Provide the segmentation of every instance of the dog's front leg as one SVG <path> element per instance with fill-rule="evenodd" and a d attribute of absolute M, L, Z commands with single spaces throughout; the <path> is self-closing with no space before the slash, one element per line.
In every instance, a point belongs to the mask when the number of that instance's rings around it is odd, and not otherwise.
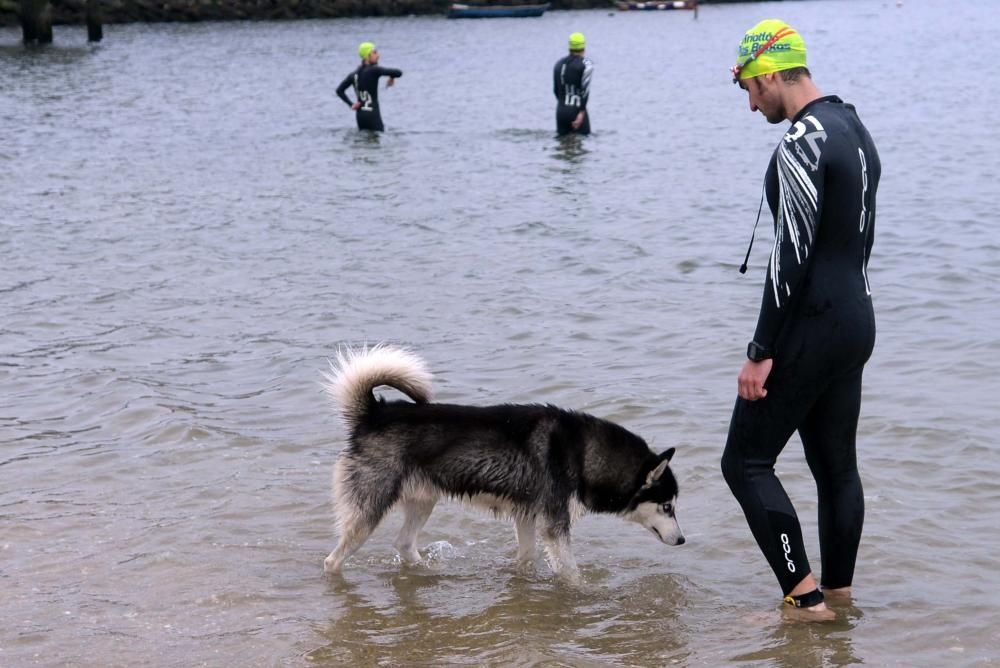
<path fill-rule="evenodd" d="M 560 531 L 547 528 L 543 533 L 543 539 L 550 567 L 557 576 L 572 582 L 578 581 L 579 577 L 577 564 L 573 555 L 568 531 Z"/>
<path fill-rule="evenodd" d="M 534 560 L 535 556 L 536 538 L 536 527 L 535 516 L 529 517 L 519 517 L 515 518 L 515 527 L 518 544 L 517 561 L 521 563 L 528 563 Z"/>

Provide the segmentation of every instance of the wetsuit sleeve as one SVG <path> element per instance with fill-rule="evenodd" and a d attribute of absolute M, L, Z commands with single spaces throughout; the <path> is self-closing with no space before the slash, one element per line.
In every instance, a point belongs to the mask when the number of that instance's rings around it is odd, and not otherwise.
<path fill-rule="evenodd" d="M 584 67 L 581 79 L 581 111 L 586 109 L 589 96 L 590 85 L 594 68 L 593 63 L 589 58 L 585 58 L 583 63 Z"/>
<path fill-rule="evenodd" d="M 557 101 L 562 99 L 560 88 L 561 79 L 560 74 L 561 66 L 563 61 L 561 60 L 555 64 L 553 71 L 553 91 Z"/>
<path fill-rule="evenodd" d="M 378 67 L 378 77 L 387 76 L 393 78 L 400 78 L 403 74 L 401 70 L 393 68 Z"/>
<path fill-rule="evenodd" d="M 337 96 L 345 102 L 349 107 L 353 106 L 353 102 L 346 96 L 346 89 L 351 86 L 353 82 L 354 73 L 352 71 L 341 83 L 337 88 L 336 91 Z"/>
<path fill-rule="evenodd" d="M 793 126 L 785 136 L 776 152 L 775 162 L 778 181 L 778 203 L 775 227 L 775 241 L 772 249 L 760 312 L 753 341 L 774 352 L 775 344 L 813 255 L 823 201 L 823 186 L 828 160 L 823 154 L 826 133 L 814 116 L 808 116 Z"/>

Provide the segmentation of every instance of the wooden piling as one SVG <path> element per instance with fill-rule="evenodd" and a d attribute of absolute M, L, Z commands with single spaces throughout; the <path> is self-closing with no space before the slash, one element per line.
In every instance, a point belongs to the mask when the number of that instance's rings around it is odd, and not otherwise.
<path fill-rule="evenodd" d="M 52 10 L 48 0 L 21 0 L 21 13 L 22 33 L 24 44 L 36 43 L 41 44 L 52 44 Z"/>
<path fill-rule="evenodd" d="M 88 42 L 100 42 L 103 37 L 103 31 L 99 0 L 86 0 L 85 5 L 85 14 L 88 36 Z"/>
<path fill-rule="evenodd" d="M 28 44 L 35 42 L 37 30 L 31 14 L 32 4 L 29 0 L 21 0 L 20 5 L 20 19 L 22 30 L 22 42 Z"/>
<path fill-rule="evenodd" d="M 48 27 L 46 31 L 44 6 L 37 0 L 21 0 L 21 36 L 25 44 L 44 43 L 48 32 L 48 42 L 52 42 L 52 16 L 51 9 L 48 13 Z M 49 2 L 45 2 L 46 7 Z"/>

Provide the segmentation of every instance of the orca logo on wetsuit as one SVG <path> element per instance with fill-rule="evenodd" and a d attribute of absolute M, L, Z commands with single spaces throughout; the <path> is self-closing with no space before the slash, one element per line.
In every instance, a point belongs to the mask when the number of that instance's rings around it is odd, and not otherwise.
<path fill-rule="evenodd" d="M 788 570 L 793 573 L 796 571 L 795 565 L 790 556 L 791 548 L 789 543 L 789 539 L 786 533 L 782 533 L 780 537 Z"/>
<path fill-rule="evenodd" d="M 868 188 L 868 173 L 866 161 L 864 153 L 862 149 L 858 147 L 858 153 L 861 165 L 862 186 L 861 201 L 861 208 L 859 228 L 859 232 L 863 232 L 866 226 L 868 213 L 866 204 L 866 200 Z"/>
<path fill-rule="evenodd" d="M 858 151 L 861 167 L 862 188 L 861 197 L 861 208 L 859 226 L 859 233 L 866 233 L 869 217 L 869 211 L 866 204 L 868 193 L 869 181 L 867 162 L 863 149 L 859 147 Z M 867 274 L 867 257 L 862 257 L 862 274 L 865 285 L 866 294 L 870 296 L 871 292 L 870 284 Z"/>

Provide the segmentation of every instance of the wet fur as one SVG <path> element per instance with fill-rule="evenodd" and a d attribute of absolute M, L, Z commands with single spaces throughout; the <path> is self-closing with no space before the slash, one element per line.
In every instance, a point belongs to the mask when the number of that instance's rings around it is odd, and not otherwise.
<path fill-rule="evenodd" d="M 348 443 L 334 466 L 333 491 L 339 543 L 323 563 L 326 571 L 335 573 L 366 540 L 389 511 L 400 505 L 406 516 L 395 545 L 404 561 L 419 561 L 415 539 L 440 498 L 458 498 L 514 520 L 518 541 L 518 560 L 533 559 L 536 530 L 541 535 L 551 567 L 558 573 L 574 574 L 577 568 L 570 546 L 570 526 L 584 512 L 613 513 L 644 525 L 669 544 L 684 543 L 672 509 L 677 497 L 677 483 L 667 463 L 675 450 L 654 454 L 641 438 L 613 422 L 547 405 L 500 405 L 484 407 L 431 403 L 431 375 L 420 357 L 402 349 L 382 345 L 360 351 L 342 350 L 326 379 L 326 390 L 337 405 L 348 433 Z M 373 396 L 375 386 L 393 386 L 413 401 L 386 401 Z"/>

